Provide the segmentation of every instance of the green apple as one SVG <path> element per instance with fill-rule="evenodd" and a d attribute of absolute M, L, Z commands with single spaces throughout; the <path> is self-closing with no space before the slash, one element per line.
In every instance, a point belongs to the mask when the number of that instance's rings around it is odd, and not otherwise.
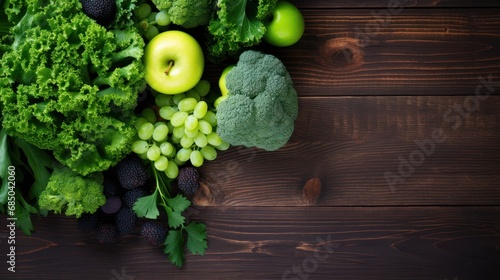
<path fill-rule="evenodd" d="M 145 80 L 152 89 L 164 94 L 177 94 L 185 92 L 193 88 L 201 79 L 204 69 L 204 57 L 202 49 L 198 42 L 192 36 L 185 32 L 176 30 L 170 30 L 161 33 L 156 36 L 146 45 L 144 54 L 145 76 Z"/>
<path fill-rule="evenodd" d="M 221 91 L 222 96 L 224 96 L 228 94 L 228 90 L 226 86 L 226 79 L 225 81 L 226 76 L 229 72 L 231 70 L 236 66 L 234 65 L 228 65 L 223 71 L 220 77 L 219 82 L 219 87 Z"/>
<path fill-rule="evenodd" d="M 272 18 L 268 21 L 265 22 L 266 31 L 263 38 L 268 43 L 275 46 L 282 47 L 290 46 L 299 41 L 303 34 L 305 26 L 304 19 L 300 10 L 291 3 L 284 0 L 279 0 L 275 8 L 272 13 Z"/>

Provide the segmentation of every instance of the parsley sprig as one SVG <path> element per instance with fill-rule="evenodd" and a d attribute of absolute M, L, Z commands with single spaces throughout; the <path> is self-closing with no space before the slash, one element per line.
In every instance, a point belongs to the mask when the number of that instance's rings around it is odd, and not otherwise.
<path fill-rule="evenodd" d="M 174 197 L 171 196 L 172 191 L 170 181 L 163 172 L 159 172 L 152 164 L 151 169 L 155 177 L 156 185 L 154 192 L 150 195 L 139 198 L 132 208 L 139 218 L 157 219 L 160 214 L 157 206 L 162 206 L 167 216 L 169 231 L 164 243 L 165 246 L 164 251 L 171 263 L 180 268 L 185 261 L 185 248 L 194 255 L 203 255 L 207 248 L 207 233 L 205 224 L 192 221 L 188 223 L 182 213 L 192 204 L 185 196 L 179 194 Z"/>

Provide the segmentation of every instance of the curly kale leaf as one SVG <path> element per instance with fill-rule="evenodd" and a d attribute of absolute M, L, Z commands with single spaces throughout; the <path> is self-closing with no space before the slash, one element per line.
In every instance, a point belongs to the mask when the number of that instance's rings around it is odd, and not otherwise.
<path fill-rule="evenodd" d="M 51 0 L 38 7 L 39 1 L 27 1 L 10 6 L 5 10 L 11 20 L 18 20 L 11 31 L 15 39 L 10 49 L 0 58 L 0 96 L 3 118 L 3 126 L 10 135 L 20 138 L 40 148 L 52 151 L 56 159 L 81 175 L 105 170 L 119 161 L 130 151 L 130 145 L 135 132 L 133 125 L 135 107 L 138 94 L 145 88 L 144 67 L 142 60 L 144 42 L 136 29 L 132 27 L 116 31 L 108 31 L 83 14 L 79 0 L 59 1 Z"/>

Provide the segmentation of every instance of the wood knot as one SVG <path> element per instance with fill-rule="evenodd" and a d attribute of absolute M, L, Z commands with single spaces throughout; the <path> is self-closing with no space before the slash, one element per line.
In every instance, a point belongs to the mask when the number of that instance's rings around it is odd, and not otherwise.
<path fill-rule="evenodd" d="M 308 205 L 314 205 L 319 197 L 321 193 L 321 183 L 320 179 L 315 177 L 308 180 L 305 184 L 303 188 L 303 198 L 304 202 Z"/>
<path fill-rule="evenodd" d="M 342 69 L 349 68 L 353 68 L 357 67 L 362 64 L 363 54 L 359 40 L 354 38 L 342 37 L 328 40 L 322 45 L 320 47 L 320 55 L 321 63 L 328 63 L 327 67 L 342 68 Z"/>
<path fill-rule="evenodd" d="M 221 191 L 216 187 L 218 186 L 210 186 L 204 179 L 200 180 L 200 187 L 197 191 L 192 199 L 193 205 L 198 206 L 211 206 L 219 204 L 224 197 L 224 196 Z"/>

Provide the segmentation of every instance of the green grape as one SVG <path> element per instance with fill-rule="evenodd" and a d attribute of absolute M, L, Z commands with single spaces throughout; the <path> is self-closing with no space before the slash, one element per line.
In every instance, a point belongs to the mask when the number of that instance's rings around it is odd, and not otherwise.
<path fill-rule="evenodd" d="M 186 135 L 185 135 L 181 138 L 180 143 L 183 148 L 190 148 L 194 143 L 194 139 L 190 137 L 189 137 Z"/>
<path fill-rule="evenodd" d="M 191 164 L 195 167 L 200 167 L 202 164 L 203 166 L 204 159 L 202 154 L 199 150 L 195 150 L 190 154 L 190 158 Z"/>
<path fill-rule="evenodd" d="M 171 95 L 163 94 L 159 94 L 155 96 L 155 104 L 160 107 L 169 106 L 173 105 L 173 98 Z"/>
<path fill-rule="evenodd" d="M 196 98 L 188 97 L 182 100 L 178 103 L 178 107 L 179 111 L 188 112 L 193 111 L 197 104 Z"/>
<path fill-rule="evenodd" d="M 162 10 L 156 14 L 155 20 L 158 25 L 162 26 L 166 26 L 170 24 L 171 22 L 170 16 L 168 15 L 167 10 Z"/>
<path fill-rule="evenodd" d="M 207 104 L 205 101 L 201 101 L 197 103 L 193 111 L 193 114 L 196 118 L 201 119 L 206 115 L 208 109 L 208 105 Z"/>
<path fill-rule="evenodd" d="M 144 108 L 141 113 L 141 117 L 145 118 L 147 121 L 148 122 L 152 124 L 156 122 L 156 115 L 153 109 L 151 108 Z"/>
<path fill-rule="evenodd" d="M 176 156 L 173 160 L 173 161 L 177 166 L 181 166 L 185 164 L 187 162 L 185 161 L 180 161 Z"/>
<path fill-rule="evenodd" d="M 206 135 L 210 134 L 212 131 L 212 125 L 208 122 L 206 120 L 201 119 L 198 123 L 198 127 L 199 131 L 200 131 Z"/>
<path fill-rule="evenodd" d="M 148 122 L 141 125 L 141 126 L 138 130 L 138 135 L 140 139 L 144 140 L 148 140 L 152 137 L 154 130 L 154 126 L 152 123 Z"/>
<path fill-rule="evenodd" d="M 149 143 L 143 140 L 138 140 L 134 142 L 133 141 L 131 149 L 134 153 L 139 154 L 143 154 L 147 152 L 149 148 Z"/>
<path fill-rule="evenodd" d="M 189 115 L 187 112 L 180 111 L 173 114 L 170 120 L 170 121 L 173 126 L 176 127 L 183 125 L 185 125 L 184 124 L 186 120 Z"/>
<path fill-rule="evenodd" d="M 182 148 L 177 152 L 176 157 L 177 159 L 184 162 L 188 161 L 190 158 L 190 154 L 191 156 L 192 150 L 189 148 Z"/>
<path fill-rule="evenodd" d="M 202 132 L 200 130 L 194 138 L 194 142 L 198 147 L 202 148 L 206 146 L 207 146 L 208 142 L 206 135 Z"/>
<path fill-rule="evenodd" d="M 186 92 L 186 97 L 194 98 L 198 103 L 201 99 L 200 95 L 194 90 L 192 89 Z"/>
<path fill-rule="evenodd" d="M 184 124 L 186 129 L 189 130 L 193 131 L 198 129 L 198 119 L 193 115 L 189 115 L 185 120 Z"/>
<path fill-rule="evenodd" d="M 179 93 L 181 94 L 177 94 L 173 95 L 173 101 L 175 105 L 179 104 L 180 101 L 186 98 L 186 94 L 184 93 Z"/>
<path fill-rule="evenodd" d="M 214 107 L 217 108 L 220 103 L 225 100 L 228 96 L 227 95 L 223 95 L 219 97 L 215 100 L 214 105 Z"/>
<path fill-rule="evenodd" d="M 151 12 L 148 16 L 147 18 L 150 24 L 154 24 L 156 23 L 157 25 L 156 19 L 156 15 L 159 13 L 157 12 Z"/>
<path fill-rule="evenodd" d="M 167 120 L 171 120 L 172 116 L 178 111 L 176 107 L 167 106 L 163 106 L 165 107 L 161 107 L 159 111 L 159 114 L 163 119 Z"/>
<path fill-rule="evenodd" d="M 150 41 L 151 40 L 157 35 L 159 34 L 159 31 L 157 27 L 153 25 L 149 25 L 146 30 L 144 35 L 145 35 L 146 40 Z"/>
<path fill-rule="evenodd" d="M 175 144 L 179 144 L 180 143 L 180 139 L 182 139 L 177 137 L 173 135 L 172 135 L 171 140 L 171 142 Z"/>
<path fill-rule="evenodd" d="M 173 132 L 173 137 L 180 139 L 185 135 L 185 128 L 183 124 L 182 126 L 174 127 Z"/>
<path fill-rule="evenodd" d="M 164 142 L 160 144 L 160 146 L 161 154 L 165 156 L 170 156 L 175 150 L 174 146 L 169 142 Z"/>
<path fill-rule="evenodd" d="M 218 146 L 222 144 L 222 140 L 217 133 L 213 132 L 207 135 L 207 137 L 208 143 L 214 146 Z"/>
<path fill-rule="evenodd" d="M 200 149 L 200 151 L 205 159 L 210 161 L 215 159 L 217 156 L 217 152 L 212 146 L 208 145 L 204 147 Z"/>
<path fill-rule="evenodd" d="M 152 136 L 154 141 L 159 142 L 160 142 L 164 141 L 167 137 L 169 130 L 167 125 L 161 122 L 160 123 L 154 130 Z"/>
<path fill-rule="evenodd" d="M 147 155 L 147 153 L 141 153 L 143 154 L 138 154 L 138 157 L 143 160 L 148 160 Z"/>
<path fill-rule="evenodd" d="M 194 88 L 194 89 L 201 97 L 205 96 L 209 93 L 210 89 L 210 83 L 206 80 L 200 80 Z"/>
<path fill-rule="evenodd" d="M 154 89 L 153 88 L 149 88 L 149 89 L 151 93 L 154 97 L 158 96 L 160 93 Z"/>
<path fill-rule="evenodd" d="M 168 178 L 173 179 L 177 178 L 179 171 L 178 167 L 176 163 L 172 161 L 169 161 L 168 165 L 165 171 L 165 175 L 166 174 Z"/>
<path fill-rule="evenodd" d="M 148 17 L 152 10 L 151 6 L 149 4 L 145 3 L 144 3 L 135 8 L 134 10 L 134 14 L 138 19 L 142 19 Z"/>
<path fill-rule="evenodd" d="M 174 126 L 169 122 L 167 122 L 167 127 L 169 128 L 169 132 L 173 132 L 174 128 Z"/>
<path fill-rule="evenodd" d="M 169 163 L 168 159 L 164 156 L 163 155 L 159 157 L 154 163 L 155 168 L 160 171 L 165 171 L 167 168 Z"/>
<path fill-rule="evenodd" d="M 217 124 L 216 114 L 212 111 L 207 111 L 205 116 L 202 119 L 206 121 L 212 126 L 216 126 Z"/>
<path fill-rule="evenodd" d="M 185 135 L 189 137 L 193 138 L 198 134 L 198 130 L 197 129 L 193 130 L 189 130 L 185 129 L 184 132 Z"/>
<path fill-rule="evenodd" d="M 224 151 L 228 149 L 229 149 L 230 145 L 228 142 L 222 141 L 223 142 L 219 145 L 214 147 L 217 148 L 219 150 Z"/>
<path fill-rule="evenodd" d="M 155 144 L 154 144 L 150 146 L 147 152 L 147 158 L 151 161 L 156 161 L 161 155 L 161 151 L 159 147 Z"/>
<path fill-rule="evenodd" d="M 134 123 L 134 127 L 138 130 L 141 126 L 143 124 L 149 122 L 143 117 L 138 117 L 135 121 Z"/>

